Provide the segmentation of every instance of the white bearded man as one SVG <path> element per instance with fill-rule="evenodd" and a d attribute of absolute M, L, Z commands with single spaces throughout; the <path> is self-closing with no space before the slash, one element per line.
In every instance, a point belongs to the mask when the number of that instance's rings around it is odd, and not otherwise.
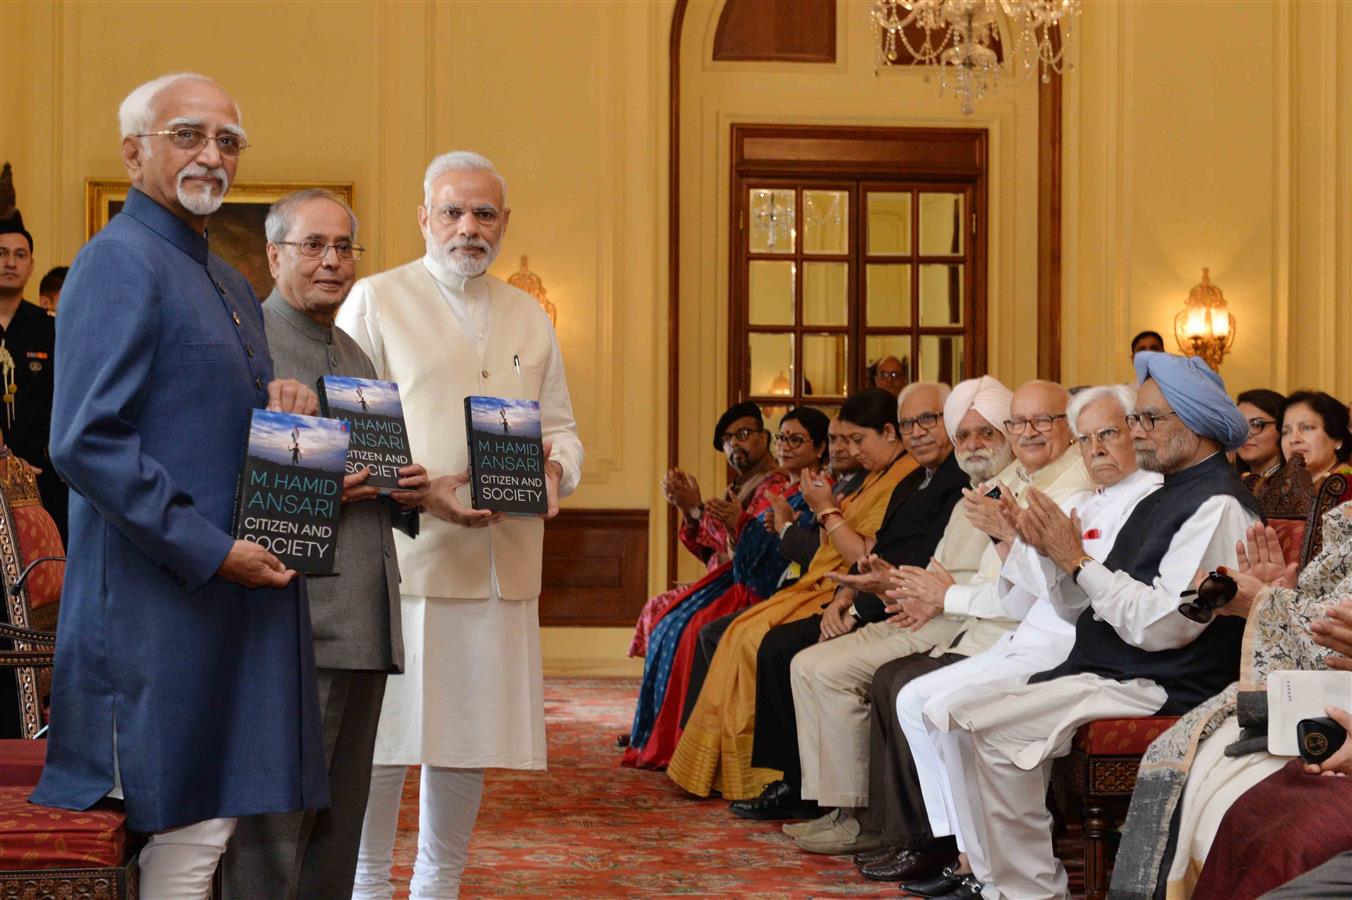
<path fill-rule="evenodd" d="M 963 747 L 948 730 L 948 704 L 964 695 L 970 686 L 1018 676 L 1030 676 L 1064 661 L 1076 637 L 1073 622 L 1064 619 L 1050 595 L 1058 583 L 1052 564 L 1020 539 L 1015 541 L 1002 567 L 999 585 L 1001 598 L 1011 617 L 1020 620 L 1019 627 L 988 651 L 906 684 L 897 697 L 896 711 L 918 774 L 931 831 L 936 837 L 955 836 L 959 851 L 980 861 L 982 825 L 973 822 L 963 774 Z M 1138 469 L 1126 418 L 1134 405 L 1135 389 L 1116 385 L 1085 389 L 1074 397 L 1067 411 L 1084 461 L 1095 487 L 1074 495 L 1060 505 L 1069 515 L 1073 510 L 1081 523 L 1086 553 L 1105 555 L 1112 546 L 1118 530 L 1141 499 L 1158 488 L 1163 476 Z M 959 893 L 970 881 L 970 868 L 963 858 L 936 883 L 909 883 L 904 886 L 944 896 L 943 887 Z"/>
<path fill-rule="evenodd" d="M 456 151 L 434 158 L 426 172 L 418 220 L 428 248 L 423 258 L 356 283 L 336 322 L 353 336 L 374 362 L 378 378 L 399 383 L 414 459 L 424 464 L 433 480 L 417 542 L 397 536 L 406 673 L 387 682 L 353 898 L 387 898 L 401 789 L 408 765 L 422 765 L 418 852 L 410 888 L 412 898 L 457 896 L 482 792 L 484 768 L 544 769 L 546 758 L 538 616 L 543 522 L 470 508 L 467 485 L 467 445 L 461 401 L 470 394 L 539 401 L 545 447 L 550 516 L 579 481 L 582 457 L 558 343 L 550 321 L 532 297 L 485 273 L 498 253 L 509 219 L 506 184 L 486 157 Z"/>

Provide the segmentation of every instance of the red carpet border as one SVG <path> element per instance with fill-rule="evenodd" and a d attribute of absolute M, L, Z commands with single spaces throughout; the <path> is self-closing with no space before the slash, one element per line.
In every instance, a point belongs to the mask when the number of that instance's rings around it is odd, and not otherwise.
<path fill-rule="evenodd" d="M 545 693 L 549 762 L 548 772 L 490 771 L 462 888 L 462 897 L 504 898 L 509 897 L 596 898 L 609 897 L 743 897 L 747 898 L 898 897 L 897 886 L 872 884 L 860 878 L 847 857 L 826 857 L 800 852 L 774 823 L 749 822 L 730 815 L 722 800 L 698 801 L 687 796 L 661 773 L 620 768 L 616 736 L 627 732 L 638 687 L 635 679 L 546 679 Z M 417 842 L 417 769 L 406 782 L 395 854 L 396 897 L 406 897 Z"/>

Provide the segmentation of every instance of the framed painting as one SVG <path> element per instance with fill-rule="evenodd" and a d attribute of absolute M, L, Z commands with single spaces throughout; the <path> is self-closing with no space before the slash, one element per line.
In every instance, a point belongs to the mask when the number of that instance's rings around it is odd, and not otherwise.
<path fill-rule="evenodd" d="M 220 209 L 209 218 L 210 249 L 244 274 L 261 300 L 267 297 L 273 286 L 266 257 L 265 217 L 272 203 L 290 193 L 309 188 L 322 188 L 332 191 L 352 206 L 354 201 L 353 183 L 331 182 L 292 183 L 288 182 L 242 182 L 232 185 Z M 86 240 L 92 237 L 121 210 L 131 185 L 127 179 L 87 179 L 86 184 Z"/>

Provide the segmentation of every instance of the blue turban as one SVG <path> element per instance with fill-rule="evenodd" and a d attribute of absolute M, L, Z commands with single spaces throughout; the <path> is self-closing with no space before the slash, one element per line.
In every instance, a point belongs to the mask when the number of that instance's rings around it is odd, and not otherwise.
<path fill-rule="evenodd" d="M 1139 381 L 1143 383 L 1148 378 L 1154 379 L 1166 399 L 1183 424 L 1199 435 L 1216 440 L 1228 450 L 1235 450 L 1249 438 L 1248 423 L 1229 396 L 1221 378 L 1200 357 L 1188 357 L 1153 351 L 1143 351 L 1136 354 L 1133 361 Z"/>

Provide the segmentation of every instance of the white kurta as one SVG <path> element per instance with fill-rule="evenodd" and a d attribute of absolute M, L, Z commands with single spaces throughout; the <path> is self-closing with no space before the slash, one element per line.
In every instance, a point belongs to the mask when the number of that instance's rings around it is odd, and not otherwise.
<path fill-rule="evenodd" d="M 538 607 L 540 557 L 538 523 L 514 519 L 486 528 L 468 529 L 424 516 L 420 538 L 397 540 L 405 592 L 401 599 L 406 672 L 388 679 L 373 761 L 378 765 L 424 764 L 444 767 L 542 769 L 546 762 Z M 488 274 L 467 280 L 427 258 L 356 283 L 336 321 L 371 357 L 380 378 L 399 382 L 414 455 L 433 478 L 465 470 L 466 445 L 462 407 L 464 395 L 483 394 L 539 400 L 544 438 L 552 443 L 551 459 L 562 465 L 561 497 L 579 482 L 582 457 L 557 338 L 533 299 Z"/>
<path fill-rule="evenodd" d="M 1051 597 L 1057 578 L 1033 548 L 1017 540 L 1001 570 L 998 590 L 1009 617 L 1021 620 L 1016 630 L 1004 636 L 989 651 L 910 682 L 897 697 L 897 713 L 914 758 L 932 830 L 936 836 L 955 835 L 960 849 L 970 855 L 980 855 L 968 797 L 963 745 L 947 727 L 949 703 L 1000 679 L 1028 677 L 1062 663 L 1074 644 L 1075 626 L 1063 619 L 1052 605 Z M 1138 471 L 1105 489 L 1075 494 L 1061 504 L 1064 511 L 1078 510 L 1084 527 L 1086 552 L 1098 557 L 1108 554 L 1118 530 L 1141 499 L 1158 488 L 1163 478 L 1158 474 Z"/>

